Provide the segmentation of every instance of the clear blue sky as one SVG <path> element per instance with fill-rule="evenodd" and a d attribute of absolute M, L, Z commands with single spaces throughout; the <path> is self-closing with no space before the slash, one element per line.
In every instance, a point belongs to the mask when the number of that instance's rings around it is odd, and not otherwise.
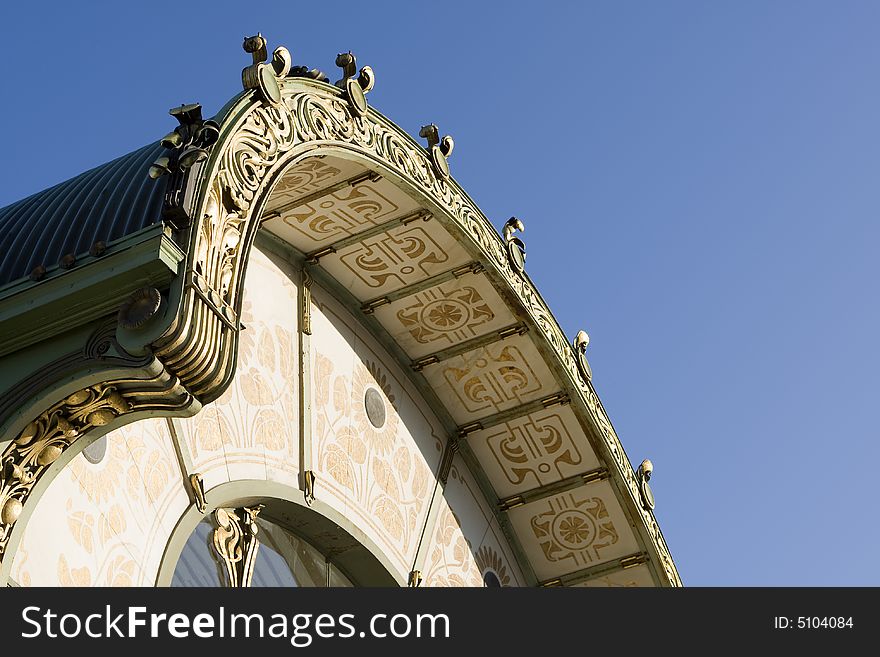
<path fill-rule="evenodd" d="M 592 335 L 589 353 L 596 385 L 632 461 L 652 458 L 657 515 L 686 585 L 880 585 L 880 531 L 877 509 L 880 445 L 878 423 L 880 232 L 880 4 L 871 2 L 644 2 L 509 3 L 321 3 L 267 2 L 11 3 L 3 7 L 1 206 L 159 138 L 176 124 L 166 110 L 183 102 L 201 101 L 209 116 L 240 89 L 243 36 L 262 31 L 272 47 L 286 44 L 296 61 L 334 74 L 335 53 L 351 50 L 378 75 L 369 102 L 413 134 L 430 121 L 455 137 L 452 173 L 499 228 L 513 213 L 525 221 L 529 271 L 570 337 L 583 327 Z"/>

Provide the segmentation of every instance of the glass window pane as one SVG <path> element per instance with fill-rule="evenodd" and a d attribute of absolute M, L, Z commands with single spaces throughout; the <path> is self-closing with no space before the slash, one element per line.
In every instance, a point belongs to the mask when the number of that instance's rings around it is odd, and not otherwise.
<path fill-rule="evenodd" d="M 182 551 L 173 576 L 171 586 L 176 587 L 217 587 L 221 586 L 220 578 L 210 545 L 210 533 L 213 527 L 207 519 L 197 525 L 195 531 L 191 534 Z"/>

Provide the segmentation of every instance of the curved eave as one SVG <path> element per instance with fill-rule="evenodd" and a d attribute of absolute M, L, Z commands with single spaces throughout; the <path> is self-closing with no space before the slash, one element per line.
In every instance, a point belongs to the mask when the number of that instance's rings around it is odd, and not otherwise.
<path fill-rule="evenodd" d="M 262 230 L 301 254 L 388 335 L 408 368 L 440 406 L 439 414 L 452 419 L 454 437 L 530 563 L 537 583 L 575 585 L 631 569 L 642 571 L 652 584 L 681 585 L 654 515 L 644 506 L 637 478 L 590 381 L 580 373 L 574 349 L 528 277 L 514 268 L 503 239 L 458 184 L 438 174 L 425 148 L 372 108 L 363 119 L 355 119 L 338 88 L 311 80 L 288 79 L 283 82 L 284 108 L 262 110 L 256 93 L 243 95 L 228 111 L 223 127 L 230 149 L 242 133 L 266 128 L 272 132 L 276 114 L 293 125 L 292 137 L 270 135 L 267 140 L 280 150 L 255 183 L 254 206 L 260 208 Z M 541 523 L 562 523 L 566 514 L 591 521 L 590 530 L 606 536 L 607 546 L 594 541 L 592 551 L 571 550 L 550 539 Z M 236 157 L 217 152 L 199 178 L 203 195 L 224 176 L 223 165 Z M 519 468 L 500 463 L 498 443 L 531 453 Z M 565 445 L 540 448 L 548 433 L 556 432 Z M 430 321 L 424 308 L 441 308 Z M 265 113 L 248 128 L 248 116 Z"/>
<path fill-rule="evenodd" d="M 642 584 L 681 585 L 656 519 L 643 503 L 640 484 L 588 377 L 578 368 L 578 356 L 531 281 L 508 256 L 508 245 L 459 185 L 439 172 L 425 148 L 373 108 L 358 118 L 338 88 L 301 77 L 281 80 L 282 104 L 270 105 L 253 90 L 238 95 L 219 112 L 220 136 L 208 159 L 173 179 L 183 218 L 174 237 L 185 252 L 178 252 L 164 231 L 144 243 L 148 261 L 162 260 L 155 281 L 172 279 L 163 317 L 142 333 L 124 336 L 150 348 L 187 392 L 205 403 L 217 398 L 232 379 L 247 258 L 259 230 L 305 262 L 386 340 L 438 414 L 480 484 L 536 585 L 587 585 L 600 579 L 630 577 Z M 15 281 L 40 264 L 51 265 L 65 255 L 85 253 L 96 240 L 112 242 L 152 224 L 162 217 L 166 183 L 149 180 L 147 170 L 162 148 L 152 145 L 0 211 L 0 239 L 4 247 L 0 283 Z M 6 289 L 31 295 L 32 289 L 19 280 Z M 49 287 L 69 276 L 60 272 L 42 283 Z"/>

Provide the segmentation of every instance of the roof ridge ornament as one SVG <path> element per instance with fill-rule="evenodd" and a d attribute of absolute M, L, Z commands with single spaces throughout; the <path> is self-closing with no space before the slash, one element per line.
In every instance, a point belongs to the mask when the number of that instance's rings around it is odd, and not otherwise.
<path fill-rule="evenodd" d="M 266 40 L 259 32 L 256 36 L 244 37 L 243 50 L 253 55 L 253 63 L 242 70 L 242 82 L 244 89 L 258 89 L 263 99 L 277 106 L 281 101 L 281 92 L 278 80 L 287 76 L 290 71 L 292 63 L 292 58 L 289 51 L 282 45 L 274 50 L 271 64 L 267 64 L 268 54 Z"/>
<path fill-rule="evenodd" d="M 451 155 L 454 148 L 454 140 L 449 134 L 440 139 L 438 127 L 434 123 L 424 126 L 420 129 L 419 136 L 426 139 L 428 143 L 427 149 L 431 157 L 434 168 L 439 177 L 445 180 L 449 177 L 449 168 L 447 160 Z"/>
<path fill-rule="evenodd" d="M 518 275 L 524 275 L 524 265 L 526 257 L 526 250 L 524 242 L 519 238 L 514 236 L 515 231 L 524 232 L 525 229 L 522 221 L 514 216 L 509 219 L 505 224 L 503 228 L 503 235 L 505 240 L 508 259 L 511 266 Z"/>
<path fill-rule="evenodd" d="M 592 373 L 591 368 L 587 360 L 585 353 L 590 340 L 589 336 L 585 330 L 579 330 L 573 343 L 576 354 L 576 360 L 579 372 L 584 382 L 589 383 L 592 377 Z"/>
<path fill-rule="evenodd" d="M 640 465 L 636 473 L 639 484 L 639 488 L 641 499 L 643 506 L 646 510 L 651 511 L 655 508 L 655 500 L 648 482 L 650 480 L 653 470 L 653 463 L 648 459 L 644 459 Z"/>
<path fill-rule="evenodd" d="M 356 56 L 351 52 L 337 54 L 335 64 L 343 70 L 343 78 L 333 83 L 345 92 L 350 105 L 355 115 L 359 117 L 364 115 L 367 110 L 367 101 L 365 96 L 373 87 L 375 83 L 375 74 L 370 66 L 363 66 L 357 78 L 353 77 L 357 74 Z"/>
<path fill-rule="evenodd" d="M 215 121 L 202 119 L 201 107 L 200 103 L 191 103 L 170 109 L 169 113 L 177 119 L 180 125 L 163 137 L 160 144 L 170 152 L 157 158 L 149 169 L 149 176 L 156 180 L 161 176 L 188 169 L 197 163 L 207 159 L 210 149 L 219 137 L 219 126 Z"/>

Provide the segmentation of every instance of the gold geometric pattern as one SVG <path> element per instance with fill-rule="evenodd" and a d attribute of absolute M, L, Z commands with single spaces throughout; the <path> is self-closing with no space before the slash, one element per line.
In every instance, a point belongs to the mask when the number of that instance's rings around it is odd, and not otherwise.
<path fill-rule="evenodd" d="M 573 467 L 583 462 L 581 454 L 558 413 L 548 413 L 542 417 L 528 416 L 509 421 L 491 429 L 485 439 L 492 453 L 508 481 L 514 485 L 520 485 L 529 477 L 535 487 L 551 483 L 572 473 L 563 470 L 566 466 Z"/>
<path fill-rule="evenodd" d="M 309 194 L 315 193 L 324 188 L 342 173 L 341 169 L 331 165 L 320 159 L 310 158 L 289 169 L 275 187 L 272 196 L 274 201 L 282 199 L 294 199 Z"/>
<path fill-rule="evenodd" d="M 414 295 L 412 303 L 397 311 L 396 316 L 402 325 L 419 344 L 427 344 L 440 340 L 444 341 L 442 347 L 448 347 L 476 336 L 478 327 L 494 319 L 495 315 L 484 299 L 474 287 L 467 286 L 447 292 L 441 285 Z"/>
<path fill-rule="evenodd" d="M 420 226 L 407 226 L 400 229 L 393 229 L 385 233 L 368 238 L 341 255 L 341 262 L 370 288 L 381 288 L 389 285 L 394 288 L 401 287 L 421 280 L 440 271 L 449 260 L 447 252 Z"/>
<path fill-rule="evenodd" d="M 476 358 L 459 366 L 444 367 L 443 376 L 465 408 L 472 413 L 480 412 L 493 413 L 498 412 L 511 405 L 524 403 L 529 396 L 533 396 L 541 390 L 541 382 L 518 347 L 514 345 L 509 345 L 502 348 L 498 354 L 494 355 L 486 348 L 479 351 Z"/>
<path fill-rule="evenodd" d="M 602 499 L 598 497 L 590 497 L 579 500 L 573 492 L 546 500 L 547 510 L 533 516 L 529 522 L 535 537 L 539 542 L 545 558 L 549 562 L 571 561 L 570 570 L 582 568 L 600 559 L 600 551 L 618 542 L 619 537 Z"/>
<path fill-rule="evenodd" d="M 354 186 L 345 188 L 314 200 L 284 214 L 282 221 L 306 237 L 319 242 L 330 240 L 335 241 L 357 233 L 393 218 L 401 207 L 377 189 L 378 185 L 368 182 L 363 182 Z"/>

